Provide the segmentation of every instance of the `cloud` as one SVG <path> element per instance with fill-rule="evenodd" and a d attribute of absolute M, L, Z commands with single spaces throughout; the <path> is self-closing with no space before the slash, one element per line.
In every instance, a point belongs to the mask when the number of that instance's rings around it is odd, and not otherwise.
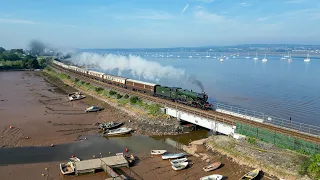
<path fill-rule="evenodd" d="M 183 14 L 187 9 L 188 9 L 189 5 L 190 4 L 186 4 L 182 11 Z"/>
<path fill-rule="evenodd" d="M 124 20 L 135 19 L 139 19 L 156 20 L 162 20 L 171 19 L 173 16 L 170 14 L 166 12 L 162 12 L 151 10 L 139 10 L 139 13 L 128 15 L 121 15 L 111 16 L 114 17 L 117 19 Z"/>
<path fill-rule="evenodd" d="M 19 24 L 31 24 L 29 25 L 39 24 L 39 23 L 32 21 L 28 20 L 16 19 L 10 19 L 0 18 L 0 23 L 4 23 Z"/>
<path fill-rule="evenodd" d="M 238 5 L 245 7 L 252 5 L 251 4 L 244 2 L 243 2 Z"/>
<path fill-rule="evenodd" d="M 296 3 L 301 3 L 307 1 L 305 0 L 288 0 L 284 2 L 287 3 L 293 3 L 291 4 Z"/>
<path fill-rule="evenodd" d="M 256 20 L 256 21 L 261 22 L 261 21 L 265 21 L 271 18 L 271 16 L 267 16 L 265 17 L 261 17 Z"/>
<path fill-rule="evenodd" d="M 215 1 L 216 0 L 197 0 L 198 2 L 207 3 L 211 3 Z"/>
<path fill-rule="evenodd" d="M 217 14 L 208 12 L 201 6 L 197 6 L 194 13 L 194 16 L 199 19 L 205 21 L 216 22 L 216 23 L 225 21 L 227 19 L 223 16 L 221 16 Z"/>

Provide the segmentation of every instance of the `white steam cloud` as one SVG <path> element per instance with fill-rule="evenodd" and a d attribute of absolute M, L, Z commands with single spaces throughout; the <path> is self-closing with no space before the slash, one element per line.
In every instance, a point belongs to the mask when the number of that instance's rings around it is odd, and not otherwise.
<path fill-rule="evenodd" d="M 196 85 L 200 87 L 203 92 L 204 89 L 202 83 L 198 80 L 191 76 L 187 76 L 184 69 L 175 68 L 171 66 L 164 66 L 157 62 L 151 61 L 146 60 L 138 56 L 131 55 L 127 56 L 118 55 L 112 54 L 108 54 L 102 55 L 94 53 L 84 52 L 72 57 L 71 60 L 74 64 L 85 66 L 89 66 L 93 65 L 107 71 L 116 70 L 118 71 L 118 75 L 121 76 L 124 71 L 127 71 L 131 73 L 133 77 L 138 78 L 142 78 L 146 80 L 156 81 L 157 83 L 161 79 L 172 79 L 186 81 Z"/>

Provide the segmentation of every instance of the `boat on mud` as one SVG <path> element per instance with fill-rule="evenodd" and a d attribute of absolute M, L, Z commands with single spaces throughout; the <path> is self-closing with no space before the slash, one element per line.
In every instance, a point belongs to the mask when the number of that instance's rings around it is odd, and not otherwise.
<path fill-rule="evenodd" d="M 79 92 L 73 92 L 75 93 L 70 93 L 68 94 L 68 98 L 70 101 L 79 100 L 84 98 L 87 97 Z"/>
<path fill-rule="evenodd" d="M 113 130 L 110 130 L 104 133 L 109 136 L 121 135 L 126 134 L 131 132 L 132 130 L 131 128 L 123 127 L 122 128 L 118 128 Z"/>
<path fill-rule="evenodd" d="M 238 180 L 251 180 L 255 178 L 259 175 L 260 171 L 260 169 L 255 169 L 247 173 Z"/>
<path fill-rule="evenodd" d="M 131 154 L 132 155 L 124 155 L 124 156 L 129 163 L 129 165 L 133 165 L 134 161 L 135 161 L 135 157 Z"/>
<path fill-rule="evenodd" d="M 221 162 L 216 162 L 214 163 L 204 167 L 203 170 L 206 172 L 212 171 L 217 169 L 221 166 Z"/>
<path fill-rule="evenodd" d="M 114 129 L 119 127 L 123 125 L 125 123 L 121 122 L 116 122 L 110 121 L 112 122 L 103 123 L 99 124 L 99 128 L 104 130 L 107 129 Z"/>
<path fill-rule="evenodd" d="M 165 159 L 163 160 L 168 159 L 175 159 L 180 158 L 185 156 L 185 153 L 177 153 L 175 154 L 164 154 L 162 155 L 162 159 Z"/>
<path fill-rule="evenodd" d="M 151 150 L 151 155 L 162 155 L 166 153 L 168 151 L 166 150 Z"/>
<path fill-rule="evenodd" d="M 212 175 L 211 175 L 200 178 L 200 180 L 222 180 L 223 176 L 218 174 L 214 174 Z"/>
<path fill-rule="evenodd" d="M 180 159 L 176 159 L 170 160 L 172 159 L 169 160 L 172 165 L 178 164 L 184 162 L 185 162 L 189 159 L 185 158 L 178 158 Z"/>
<path fill-rule="evenodd" d="M 95 112 L 104 110 L 104 108 L 96 106 L 92 106 L 87 108 L 86 107 L 85 112 Z"/>
<path fill-rule="evenodd" d="M 71 174 L 75 172 L 75 167 L 74 163 L 80 161 L 80 159 L 76 157 L 73 157 L 69 159 L 69 162 L 65 163 L 60 163 L 60 170 L 63 175 Z"/>
<path fill-rule="evenodd" d="M 188 166 L 188 162 L 184 162 L 180 163 L 172 165 L 172 168 L 177 171 L 180 170 L 181 170 L 187 167 Z"/>

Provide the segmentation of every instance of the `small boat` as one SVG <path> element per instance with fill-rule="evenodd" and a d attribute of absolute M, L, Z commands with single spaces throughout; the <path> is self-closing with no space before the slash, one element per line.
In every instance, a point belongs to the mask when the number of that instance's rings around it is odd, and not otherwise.
<path fill-rule="evenodd" d="M 131 153 L 130 157 L 129 155 L 124 155 L 124 156 L 129 163 L 130 164 L 132 165 L 135 160 L 135 158 Z"/>
<path fill-rule="evenodd" d="M 185 156 L 185 153 L 178 153 L 176 154 L 164 154 L 162 155 L 162 159 L 165 159 L 163 160 L 168 159 L 174 159 L 179 158 Z"/>
<path fill-rule="evenodd" d="M 151 155 L 162 155 L 168 151 L 166 150 L 151 150 Z"/>
<path fill-rule="evenodd" d="M 110 121 L 112 122 L 103 123 L 99 124 L 99 128 L 102 129 L 112 129 L 117 128 L 123 125 L 125 123 L 120 122 L 116 122 Z"/>
<path fill-rule="evenodd" d="M 179 158 L 181 159 L 177 159 L 169 160 L 172 165 L 173 165 L 180 163 L 185 162 L 189 159 L 185 158 Z"/>
<path fill-rule="evenodd" d="M 246 174 L 242 177 L 241 176 L 240 180 L 251 180 L 258 176 L 258 175 L 260 172 L 260 170 L 259 169 L 255 169 L 251 171 Z"/>
<path fill-rule="evenodd" d="M 107 131 L 106 134 L 110 136 L 115 135 L 119 135 L 126 134 L 132 131 L 132 129 L 131 128 L 123 127 L 121 128 L 119 128 L 112 130 Z"/>
<path fill-rule="evenodd" d="M 103 110 L 105 108 L 94 106 L 92 106 L 88 108 L 84 111 L 87 112 L 95 112 Z"/>
<path fill-rule="evenodd" d="M 177 163 L 179 164 L 172 165 L 172 168 L 177 171 L 177 170 L 181 170 L 187 167 L 188 166 L 188 162 L 183 162 L 181 163 Z"/>
<path fill-rule="evenodd" d="M 79 100 L 85 98 L 85 95 L 83 95 L 79 92 L 76 92 L 68 94 L 68 98 L 70 101 Z"/>
<path fill-rule="evenodd" d="M 221 162 L 216 162 L 214 163 L 204 167 L 203 169 L 206 173 L 207 172 L 215 170 L 221 166 Z"/>
<path fill-rule="evenodd" d="M 60 169 L 61 173 L 65 175 L 74 173 L 75 172 L 75 168 L 74 163 L 80 161 L 80 159 L 76 157 L 73 157 L 69 159 L 69 162 L 65 163 L 60 163 Z"/>
<path fill-rule="evenodd" d="M 224 177 L 223 176 L 218 174 L 215 174 L 211 175 L 200 178 L 200 180 L 220 180 Z"/>

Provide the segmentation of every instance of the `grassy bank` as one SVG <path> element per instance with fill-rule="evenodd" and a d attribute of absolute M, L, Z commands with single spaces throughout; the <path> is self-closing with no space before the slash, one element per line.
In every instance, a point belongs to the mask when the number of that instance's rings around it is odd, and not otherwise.
<path fill-rule="evenodd" d="M 56 72 L 53 68 L 48 67 L 44 69 L 43 73 L 44 73 L 51 76 L 52 77 L 57 78 L 64 82 L 66 84 L 73 86 L 82 90 L 83 91 L 100 96 L 101 97 L 102 97 L 110 102 L 115 103 L 119 106 L 121 106 L 140 115 L 146 116 L 150 119 L 168 118 L 167 117 L 167 115 L 162 113 L 161 108 L 162 108 L 159 104 L 155 104 L 143 101 L 136 96 L 131 96 L 127 94 L 123 94 L 115 91 L 114 90 L 104 89 L 100 87 L 97 87 L 87 82 L 83 81 L 79 79 L 73 79 L 67 75 L 63 73 Z"/>

